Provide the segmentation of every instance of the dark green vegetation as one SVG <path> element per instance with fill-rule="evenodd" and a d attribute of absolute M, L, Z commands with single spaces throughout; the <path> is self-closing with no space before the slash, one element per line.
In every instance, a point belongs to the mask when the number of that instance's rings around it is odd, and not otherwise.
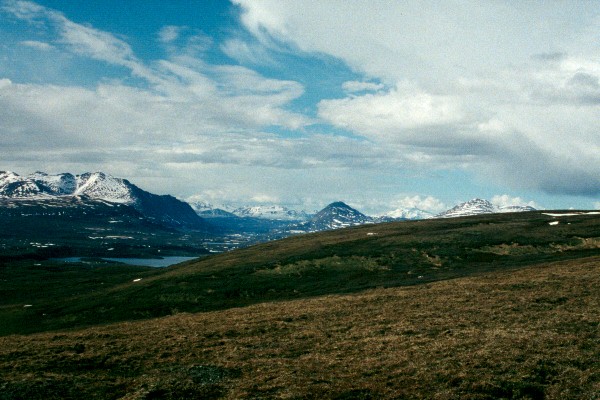
<path fill-rule="evenodd" d="M 60 276 L 55 290 L 32 292 L 25 280 L 22 287 L 8 285 L 15 280 L 15 274 L 24 279 L 23 269 L 3 267 L 0 271 L 0 290 L 4 293 L 22 293 L 16 298 L 8 294 L 3 300 L 0 317 L 4 322 L 1 334 L 37 332 L 156 317 L 180 313 L 219 310 L 265 302 L 305 298 L 328 294 L 353 293 L 373 288 L 407 286 L 495 271 L 513 269 L 545 262 L 576 259 L 600 255 L 600 219 L 598 215 L 580 215 L 556 218 L 537 212 L 489 215 L 456 219 L 430 220 L 372 225 L 323 233 L 299 236 L 218 255 L 158 271 L 121 269 L 105 269 L 102 281 L 89 277 L 95 273 L 93 268 L 86 272 L 82 289 L 67 290 L 60 296 Z M 37 278 L 50 282 L 62 272 L 52 267 L 36 270 Z M 557 226 L 548 225 L 554 220 L 561 221 Z"/>
<path fill-rule="evenodd" d="M 130 206 L 76 197 L 42 200 L 15 200 L 0 199 L 0 263 L 9 263 L 16 260 L 42 260 L 52 257 L 85 256 L 124 257 L 151 257 L 159 255 L 201 255 L 208 252 L 202 245 L 208 234 L 190 231 L 183 233 L 144 216 Z"/>

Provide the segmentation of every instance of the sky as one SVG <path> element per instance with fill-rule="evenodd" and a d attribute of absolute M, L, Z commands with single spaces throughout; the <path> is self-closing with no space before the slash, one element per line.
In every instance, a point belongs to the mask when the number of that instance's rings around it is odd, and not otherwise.
<path fill-rule="evenodd" d="M 218 204 L 277 204 L 312 211 L 339 199 L 371 215 L 413 206 L 436 213 L 477 196 L 501 205 L 525 204 L 548 209 L 571 208 L 600 209 L 600 1 L 479 1 L 293 0 L 230 1 L 94 0 L 85 2 L 0 0 L 0 169 L 24 175 L 35 171 L 79 173 L 101 171 L 126 179 L 148 191 Z"/>

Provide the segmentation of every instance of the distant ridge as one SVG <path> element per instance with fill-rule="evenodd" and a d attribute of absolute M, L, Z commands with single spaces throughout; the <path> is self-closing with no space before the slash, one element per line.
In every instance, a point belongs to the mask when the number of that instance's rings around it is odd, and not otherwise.
<path fill-rule="evenodd" d="M 530 206 L 519 206 L 517 205 L 497 207 L 489 201 L 478 198 L 476 198 L 469 201 L 459 204 L 452 208 L 435 216 L 435 218 L 450 218 L 485 214 L 498 213 L 534 211 L 537 210 Z"/>
<path fill-rule="evenodd" d="M 331 230 L 343 228 L 352 226 L 356 226 L 376 222 L 370 217 L 365 215 L 341 201 L 338 201 L 330 204 L 316 214 L 307 222 L 298 226 L 298 229 L 311 232 Z"/>
<path fill-rule="evenodd" d="M 236 207 L 229 205 L 220 205 L 216 206 L 203 201 L 191 201 L 189 203 L 197 214 L 204 217 L 229 217 L 252 218 L 281 221 L 307 221 L 311 216 L 304 211 L 298 211 L 279 205 L 255 205 Z"/>

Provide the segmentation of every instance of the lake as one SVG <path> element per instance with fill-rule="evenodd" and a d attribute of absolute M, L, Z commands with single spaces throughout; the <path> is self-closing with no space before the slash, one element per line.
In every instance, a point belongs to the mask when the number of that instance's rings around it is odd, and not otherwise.
<path fill-rule="evenodd" d="M 153 267 L 160 268 L 166 267 L 183 262 L 196 259 L 199 257 L 168 256 L 158 259 L 136 258 L 119 258 L 101 257 L 101 260 L 118 262 L 127 264 L 132 265 Z M 54 259 L 58 261 L 69 262 L 81 262 L 87 257 L 70 257 L 66 258 L 60 258 Z"/>

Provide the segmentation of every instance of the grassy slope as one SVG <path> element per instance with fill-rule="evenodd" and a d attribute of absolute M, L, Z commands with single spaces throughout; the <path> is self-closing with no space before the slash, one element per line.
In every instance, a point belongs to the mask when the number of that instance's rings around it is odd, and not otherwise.
<path fill-rule="evenodd" d="M 598 367 L 600 314 L 600 256 L 541 264 L 533 267 L 400 288 L 379 288 L 353 294 L 333 295 L 195 314 L 181 314 L 157 319 L 89 328 L 77 331 L 0 338 L 0 399 L 48 399 L 81 398 L 93 399 L 286 398 L 290 399 L 309 398 L 365 399 L 386 398 L 487 399 L 503 398 L 594 399 L 600 392 L 600 371 Z M 191 266 L 178 271 L 183 275 Z"/>
<path fill-rule="evenodd" d="M 219 310 L 269 301 L 277 301 L 331 294 L 352 293 L 371 288 L 406 286 L 494 271 L 510 269 L 538 263 L 600 255 L 600 219 L 596 214 L 561 218 L 558 226 L 549 226 L 554 217 L 535 212 L 375 225 L 290 238 L 199 260 L 160 271 L 146 272 L 125 270 L 108 284 L 94 286 L 92 281 L 86 287 L 87 291 L 78 291 L 59 299 L 50 298 L 41 292 L 19 297 L 18 301 L 6 300 L 0 310 L 0 317 L 8 321 L 0 330 L 1 334 L 34 332 L 161 316 L 183 312 Z M 142 281 L 133 283 L 133 277 L 143 277 Z M 23 304 L 34 304 L 34 307 L 23 308 Z"/>

